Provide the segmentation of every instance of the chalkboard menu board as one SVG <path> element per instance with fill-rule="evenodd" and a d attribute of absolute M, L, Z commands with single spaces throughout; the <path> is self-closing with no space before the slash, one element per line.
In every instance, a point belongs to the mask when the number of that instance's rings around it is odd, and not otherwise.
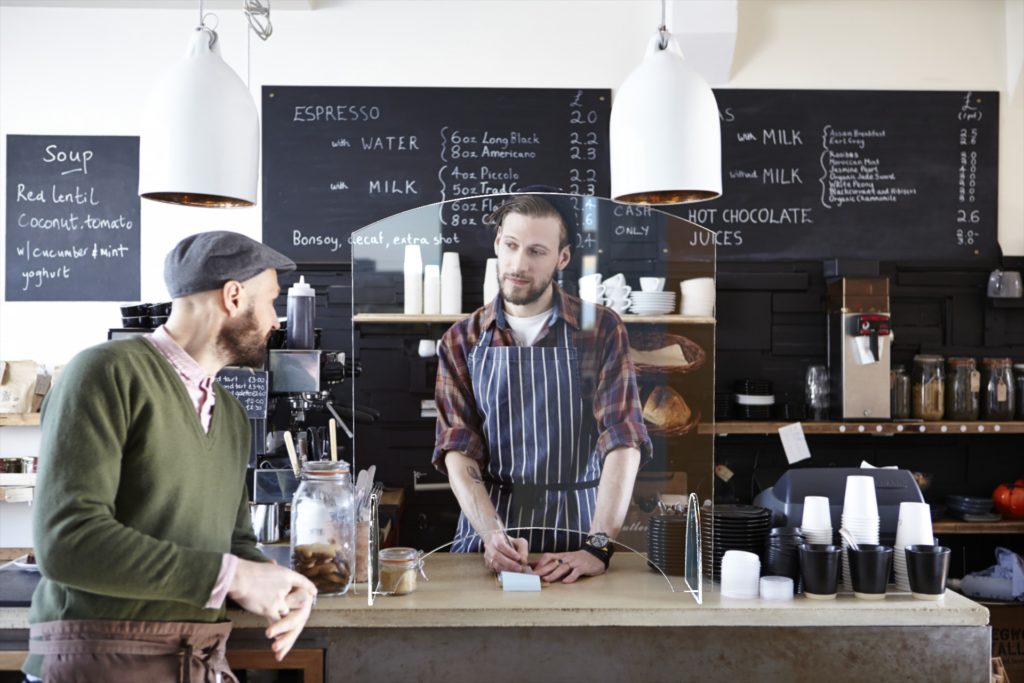
<path fill-rule="evenodd" d="M 264 371 L 257 371 L 244 368 L 225 368 L 217 373 L 216 380 L 221 386 L 238 399 L 245 409 L 249 419 L 265 419 L 267 414 L 268 373 Z"/>
<path fill-rule="evenodd" d="M 6 242 L 5 299 L 11 301 L 138 301 L 140 294 L 140 202 L 137 192 L 139 156 L 138 137 L 7 135 Z"/>
<path fill-rule="evenodd" d="M 714 201 L 669 208 L 672 213 L 716 231 L 719 260 L 817 259 L 841 257 L 910 261 L 992 262 L 997 256 L 997 202 L 998 92 L 952 92 L 732 90 L 715 90 L 720 112 L 723 150 L 723 195 Z"/>
<path fill-rule="evenodd" d="M 442 200 L 476 197 L 445 206 L 442 223 L 455 228 L 476 226 L 495 198 L 481 197 L 541 183 L 576 194 L 609 195 L 608 129 L 610 112 L 610 90 L 446 88 L 310 87 L 263 87 L 263 241 L 301 263 L 351 261 L 351 232 L 394 214 Z"/>

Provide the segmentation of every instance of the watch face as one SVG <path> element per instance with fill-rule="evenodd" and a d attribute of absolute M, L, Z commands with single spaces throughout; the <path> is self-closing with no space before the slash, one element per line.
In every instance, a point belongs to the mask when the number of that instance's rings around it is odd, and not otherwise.
<path fill-rule="evenodd" d="M 606 534 L 595 534 L 587 538 L 587 544 L 597 549 L 604 549 L 608 544 L 609 540 Z"/>

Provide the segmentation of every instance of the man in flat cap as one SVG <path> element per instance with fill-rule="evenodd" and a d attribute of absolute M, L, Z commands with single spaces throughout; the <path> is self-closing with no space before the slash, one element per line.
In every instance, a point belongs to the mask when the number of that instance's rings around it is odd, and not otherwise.
<path fill-rule="evenodd" d="M 260 243 L 235 233 L 217 230 L 183 239 L 166 257 L 164 277 L 174 304 L 168 322 L 150 335 L 104 343 L 77 354 L 43 404 L 42 433 L 33 523 L 35 553 L 42 575 L 31 604 L 30 656 L 23 667 L 30 680 L 100 682 L 233 681 L 223 652 L 230 629 L 223 605 L 227 597 L 268 620 L 267 634 L 277 659 L 283 659 L 304 627 L 317 591 L 311 582 L 299 574 L 269 562 L 256 548 L 244 484 L 250 437 L 249 423 L 241 404 L 212 379 L 225 365 L 262 366 L 268 337 L 279 326 L 273 303 L 279 292 L 278 273 L 295 269 L 293 261 Z"/>

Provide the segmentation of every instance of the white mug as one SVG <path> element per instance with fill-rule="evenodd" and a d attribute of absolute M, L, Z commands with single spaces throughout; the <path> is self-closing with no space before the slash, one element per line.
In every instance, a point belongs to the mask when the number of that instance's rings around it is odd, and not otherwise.
<path fill-rule="evenodd" d="M 627 299 L 632 291 L 632 288 L 628 286 L 618 286 L 610 285 L 606 282 L 604 285 L 604 293 L 606 298 L 613 299 Z"/>
<path fill-rule="evenodd" d="M 605 299 L 605 305 L 618 313 L 623 313 L 629 310 L 631 305 L 631 301 L 627 299 Z"/>
<path fill-rule="evenodd" d="M 592 273 L 580 277 L 578 281 L 582 289 L 584 285 L 589 286 L 595 286 L 601 284 L 602 275 L 599 273 Z"/>
<path fill-rule="evenodd" d="M 598 303 L 601 301 L 605 291 L 605 286 L 598 284 L 588 284 L 581 281 L 579 291 L 580 298 L 591 303 Z"/>
<path fill-rule="evenodd" d="M 420 339 L 417 350 L 419 357 L 426 358 L 434 356 L 436 352 L 436 344 L 434 340 L 430 339 Z"/>
<path fill-rule="evenodd" d="M 640 277 L 639 279 L 641 291 L 646 292 L 659 292 L 663 291 L 666 279 L 663 277 Z"/>
<path fill-rule="evenodd" d="M 621 287 L 625 286 L 626 282 L 626 277 L 621 272 L 604 280 L 604 285 L 611 287 Z"/>

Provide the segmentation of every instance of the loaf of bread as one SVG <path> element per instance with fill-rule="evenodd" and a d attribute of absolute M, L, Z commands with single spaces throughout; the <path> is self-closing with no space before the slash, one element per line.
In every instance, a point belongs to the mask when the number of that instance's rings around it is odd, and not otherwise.
<path fill-rule="evenodd" d="M 658 386 L 651 393 L 646 400 L 643 410 L 643 418 L 652 425 L 664 429 L 677 427 L 686 424 L 691 418 L 691 410 L 681 395 L 669 386 Z"/>

